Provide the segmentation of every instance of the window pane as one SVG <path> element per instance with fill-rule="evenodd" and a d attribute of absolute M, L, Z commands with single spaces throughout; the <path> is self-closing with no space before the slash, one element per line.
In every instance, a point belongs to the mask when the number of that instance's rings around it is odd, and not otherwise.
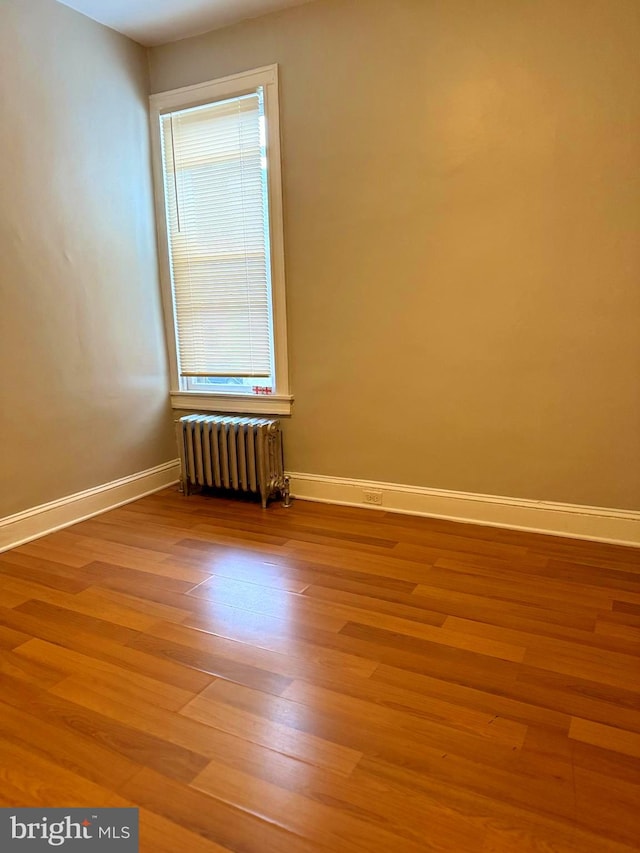
<path fill-rule="evenodd" d="M 261 89 L 254 94 L 161 116 L 166 207 L 180 374 L 193 377 L 250 377 L 261 384 L 273 374 L 272 318 L 263 101 Z"/>

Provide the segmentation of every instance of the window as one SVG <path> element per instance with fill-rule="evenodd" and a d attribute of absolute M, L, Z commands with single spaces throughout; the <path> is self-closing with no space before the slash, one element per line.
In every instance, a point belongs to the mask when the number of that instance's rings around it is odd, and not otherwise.
<path fill-rule="evenodd" d="M 215 81 L 151 96 L 151 108 L 155 185 L 165 318 L 169 342 L 173 405 L 177 407 L 219 411 L 289 413 L 291 405 L 288 382 L 279 134 L 277 66 L 272 66 Z"/>

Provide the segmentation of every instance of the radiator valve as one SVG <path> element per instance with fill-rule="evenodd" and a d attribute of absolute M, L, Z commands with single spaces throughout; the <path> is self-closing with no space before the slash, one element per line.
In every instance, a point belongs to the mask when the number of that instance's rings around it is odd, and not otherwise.
<path fill-rule="evenodd" d="M 285 508 L 289 508 L 292 504 L 290 492 L 290 482 L 289 477 L 284 477 L 284 483 L 282 491 L 282 506 Z"/>

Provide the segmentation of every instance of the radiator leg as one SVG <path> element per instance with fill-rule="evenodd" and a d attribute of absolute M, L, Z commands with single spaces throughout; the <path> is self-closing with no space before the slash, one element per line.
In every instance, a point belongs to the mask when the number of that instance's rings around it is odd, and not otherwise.
<path fill-rule="evenodd" d="M 290 481 L 288 477 L 284 477 L 284 485 L 282 491 L 282 506 L 285 508 L 289 508 L 292 504 L 290 492 Z"/>

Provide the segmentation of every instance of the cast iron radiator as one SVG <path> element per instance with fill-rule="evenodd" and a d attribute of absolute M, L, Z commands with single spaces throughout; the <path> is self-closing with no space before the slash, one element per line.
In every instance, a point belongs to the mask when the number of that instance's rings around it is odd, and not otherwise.
<path fill-rule="evenodd" d="M 284 475 L 282 434 L 279 419 L 270 419 L 230 416 L 193 414 L 183 417 L 176 421 L 177 435 L 181 464 L 181 481 L 184 494 L 188 495 L 199 487 L 212 487 L 247 492 L 259 493 L 263 507 L 267 507 L 267 501 L 278 493 L 283 496 L 285 506 L 289 506 L 289 484 Z"/>

